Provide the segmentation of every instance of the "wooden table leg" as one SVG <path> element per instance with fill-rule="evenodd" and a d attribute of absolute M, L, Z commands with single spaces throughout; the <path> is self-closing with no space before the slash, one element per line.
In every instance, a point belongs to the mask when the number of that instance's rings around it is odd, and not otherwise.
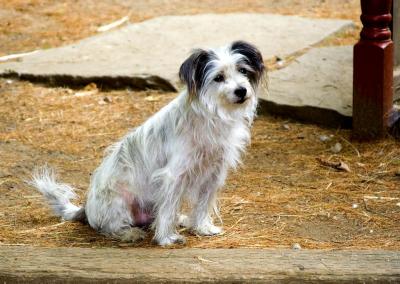
<path fill-rule="evenodd" d="M 389 27 L 392 18 L 391 14 L 392 0 L 361 0 L 361 5 L 362 11 L 361 20 L 363 24 L 360 41 L 354 46 L 354 65 L 353 88 L 353 135 L 355 139 L 365 140 L 379 138 L 384 136 L 390 126 L 391 118 L 393 114 L 393 44 Z"/>

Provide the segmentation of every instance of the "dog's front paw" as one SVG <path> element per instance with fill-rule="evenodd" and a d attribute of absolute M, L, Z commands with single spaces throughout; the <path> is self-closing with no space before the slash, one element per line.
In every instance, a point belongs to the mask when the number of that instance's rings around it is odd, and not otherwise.
<path fill-rule="evenodd" d="M 181 214 L 179 214 L 178 217 L 178 225 L 181 227 L 187 228 L 191 228 L 192 225 L 190 219 L 187 215 Z"/>
<path fill-rule="evenodd" d="M 211 236 L 221 234 L 223 231 L 224 230 L 220 227 L 216 226 L 212 224 L 203 224 L 205 225 L 197 226 L 195 229 L 196 234 L 204 236 Z"/>
<path fill-rule="evenodd" d="M 186 243 L 186 239 L 182 235 L 176 234 L 174 234 L 157 240 L 155 241 L 161 246 L 167 246 L 175 244 L 184 244 Z"/>

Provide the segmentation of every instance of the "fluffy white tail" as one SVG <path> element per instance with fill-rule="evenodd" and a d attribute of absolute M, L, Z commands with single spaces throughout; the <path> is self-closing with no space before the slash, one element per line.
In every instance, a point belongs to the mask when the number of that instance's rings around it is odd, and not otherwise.
<path fill-rule="evenodd" d="M 75 199 L 76 195 L 73 188 L 67 184 L 57 183 L 54 171 L 46 166 L 35 171 L 32 177 L 32 181 L 29 183 L 42 193 L 47 200 L 49 204 L 52 208 L 56 215 L 61 217 L 65 220 L 72 221 L 79 221 L 84 222 L 86 219 L 85 211 L 84 207 L 79 207 L 71 203 L 70 199 Z"/>

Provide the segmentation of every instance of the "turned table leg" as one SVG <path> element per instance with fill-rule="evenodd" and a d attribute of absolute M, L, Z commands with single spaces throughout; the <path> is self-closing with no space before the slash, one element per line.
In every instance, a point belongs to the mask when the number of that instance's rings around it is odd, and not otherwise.
<path fill-rule="evenodd" d="M 354 138 L 364 140 L 382 137 L 386 134 L 391 122 L 393 113 L 393 44 L 389 27 L 392 18 L 391 14 L 392 0 L 361 0 L 361 5 L 362 11 L 361 20 L 363 24 L 363 28 L 360 34 L 361 38 L 354 48 L 353 102 L 353 134 Z"/>

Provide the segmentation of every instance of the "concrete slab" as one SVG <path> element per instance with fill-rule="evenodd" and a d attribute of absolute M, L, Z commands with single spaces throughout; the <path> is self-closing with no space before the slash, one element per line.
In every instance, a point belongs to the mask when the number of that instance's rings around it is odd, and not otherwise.
<path fill-rule="evenodd" d="M 267 14 L 205 14 L 203 15 L 177 16 L 167 16 L 153 19 L 140 23 L 132 24 L 118 30 L 94 36 L 68 46 L 46 50 L 24 57 L 17 61 L 0 64 L 0 75 L 11 73 L 26 79 L 65 84 L 83 84 L 93 81 L 99 84 L 105 84 L 114 86 L 125 85 L 140 89 L 149 88 L 168 90 L 176 89 L 177 82 L 177 72 L 180 65 L 192 49 L 198 47 L 213 47 L 223 45 L 238 39 L 250 41 L 259 47 L 266 59 L 275 56 L 284 56 L 305 48 L 320 41 L 331 34 L 354 24 L 350 21 L 345 20 L 309 19 L 296 16 L 286 16 Z"/>
<path fill-rule="evenodd" d="M 314 48 L 304 55 L 298 58 L 286 68 L 269 73 L 269 92 L 268 96 L 261 96 L 261 103 L 260 112 L 266 111 L 267 112 L 292 116 L 297 119 L 335 126 L 341 124 L 345 126 L 350 126 L 352 113 L 352 87 L 353 65 L 353 46 L 341 46 L 337 47 L 332 47 Z"/>

